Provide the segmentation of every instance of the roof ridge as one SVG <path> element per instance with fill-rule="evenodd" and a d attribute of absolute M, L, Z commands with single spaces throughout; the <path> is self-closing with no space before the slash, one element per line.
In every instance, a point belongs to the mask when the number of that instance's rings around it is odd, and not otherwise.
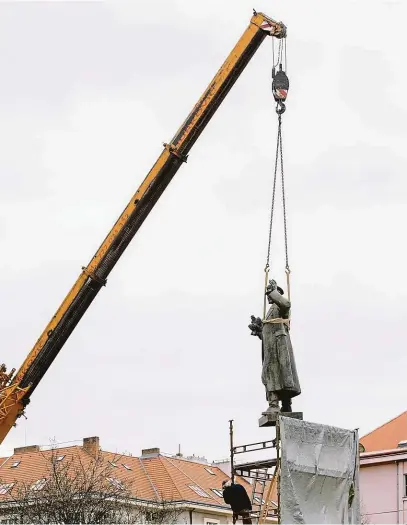
<path fill-rule="evenodd" d="M 360 438 L 361 439 L 363 439 L 368 436 L 380 429 L 394 421 L 404 415 L 407 414 L 407 410 L 405 410 L 397 416 L 389 420 L 378 427 L 374 429 Z"/>
<path fill-rule="evenodd" d="M 197 486 L 206 494 L 207 494 L 207 491 L 205 490 L 195 481 L 179 467 L 172 462 L 169 458 L 166 458 L 170 463 L 187 477 L 190 481 Z M 211 495 L 209 495 L 209 497 L 218 503 L 215 497 Z"/>
<path fill-rule="evenodd" d="M 162 456 L 160 455 L 159 457 L 164 469 L 171 480 L 177 491 L 181 499 L 183 498 L 182 494 L 181 493 L 173 479 L 171 475 L 161 458 L 169 459 L 164 456 Z M 172 463 L 171 460 L 170 463 Z"/>
<path fill-rule="evenodd" d="M 100 451 L 101 452 L 105 454 L 110 454 L 116 456 L 116 457 L 125 458 L 140 459 L 141 456 L 135 456 L 130 454 L 132 453 L 125 454 L 127 453 L 114 452 L 106 450 L 105 450 L 101 448 Z M 81 448 L 83 448 L 82 446 Z"/>
<path fill-rule="evenodd" d="M 147 478 L 150 483 L 154 493 L 155 493 L 157 500 L 159 500 L 159 494 L 148 473 L 143 462 L 141 457 L 138 458 L 141 466 Z"/>
<path fill-rule="evenodd" d="M 56 452 L 61 450 L 74 449 L 74 448 L 84 450 L 82 446 L 78 445 L 72 445 L 61 447 L 54 447 L 51 445 L 42 445 L 38 446 L 40 447 L 38 452 L 51 452 L 55 451 Z M 33 451 L 30 453 L 37 453 L 37 451 Z"/>

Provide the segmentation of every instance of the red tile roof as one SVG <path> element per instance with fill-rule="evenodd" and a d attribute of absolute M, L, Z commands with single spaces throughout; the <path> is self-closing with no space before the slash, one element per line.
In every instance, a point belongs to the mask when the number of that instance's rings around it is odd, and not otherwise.
<path fill-rule="evenodd" d="M 230 478 L 219 467 L 186 459 L 158 454 L 146 457 L 122 456 L 110 452 L 102 451 L 103 459 L 107 462 L 114 462 L 117 467 L 113 467 L 112 476 L 119 480 L 129 484 L 134 497 L 140 499 L 154 501 L 160 498 L 175 501 L 187 501 L 193 503 L 220 507 L 230 509 L 229 505 L 225 504 L 222 497 L 216 494 L 212 489 L 222 490 L 222 480 Z M 30 451 L 14 454 L 8 458 L 0 458 L 0 483 L 24 482 L 28 485 L 46 476 L 51 455 L 65 456 L 64 461 L 75 460 L 79 458 L 84 465 L 91 462 L 91 455 L 80 446 L 70 446 L 56 450 Z M 236 481 L 242 484 L 250 495 L 251 491 L 251 486 L 245 479 L 237 477 Z M 190 485 L 198 486 L 198 492 L 202 491 L 207 497 L 196 492 Z M 20 460 L 19 464 L 15 469 L 10 466 Z M 8 495 L 0 495 L 0 501 L 6 499 Z"/>
<path fill-rule="evenodd" d="M 360 442 L 364 447 L 366 452 L 370 452 L 384 450 L 395 449 L 401 441 L 407 440 L 407 410 L 400 415 L 384 424 L 361 438 L 360 437 Z"/>

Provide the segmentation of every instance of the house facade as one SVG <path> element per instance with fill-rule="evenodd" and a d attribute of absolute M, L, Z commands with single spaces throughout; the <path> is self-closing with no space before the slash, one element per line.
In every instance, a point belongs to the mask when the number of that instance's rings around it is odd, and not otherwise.
<path fill-rule="evenodd" d="M 361 446 L 360 461 L 360 480 L 361 510 L 363 523 L 378 524 L 407 524 L 407 519 L 407 411 L 378 428 L 360 439 Z"/>

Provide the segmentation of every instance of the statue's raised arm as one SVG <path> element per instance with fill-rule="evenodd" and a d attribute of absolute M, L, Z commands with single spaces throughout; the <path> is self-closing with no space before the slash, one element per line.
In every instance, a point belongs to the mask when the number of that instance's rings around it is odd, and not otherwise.
<path fill-rule="evenodd" d="M 279 308 L 280 312 L 280 317 L 284 318 L 288 318 L 289 313 L 291 306 L 290 301 L 283 296 L 284 291 L 278 286 L 275 280 L 270 280 L 266 290 L 266 294 L 269 299 L 269 304 L 271 299 L 273 304 L 274 304 Z"/>

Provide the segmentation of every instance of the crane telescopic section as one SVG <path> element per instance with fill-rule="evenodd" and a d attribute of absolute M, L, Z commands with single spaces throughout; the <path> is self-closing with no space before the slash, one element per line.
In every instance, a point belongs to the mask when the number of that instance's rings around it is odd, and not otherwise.
<path fill-rule="evenodd" d="M 249 25 L 189 115 L 170 142 L 164 145 L 164 149 L 90 262 L 87 266 L 82 268 L 82 272 L 15 375 L 7 374 L 5 370 L 0 371 L 0 444 L 22 414 L 32 394 L 78 323 L 93 301 L 102 287 L 106 285 L 108 276 L 178 170 L 187 159 L 188 153 L 264 39 L 269 35 L 278 38 L 286 37 L 286 27 L 261 13 L 254 12 Z"/>

